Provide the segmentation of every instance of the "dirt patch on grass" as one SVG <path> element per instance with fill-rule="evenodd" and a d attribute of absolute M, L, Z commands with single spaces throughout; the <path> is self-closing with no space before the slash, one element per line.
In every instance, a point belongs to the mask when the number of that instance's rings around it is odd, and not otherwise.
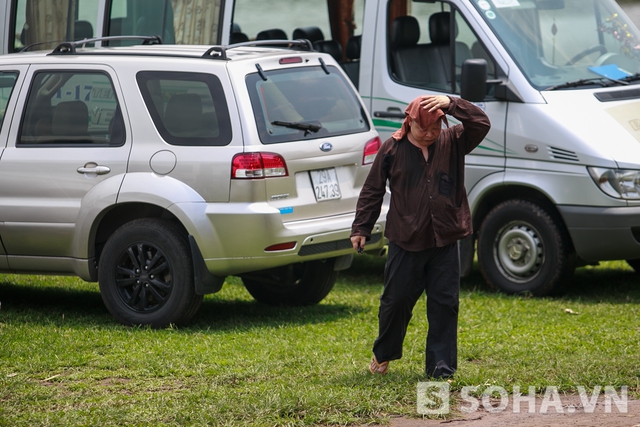
<path fill-rule="evenodd" d="M 628 399 L 624 402 L 607 402 L 601 394 L 594 406 L 590 405 L 586 408 L 579 395 L 562 395 L 560 404 L 554 402 L 543 404 L 543 398 L 537 396 L 534 412 L 529 412 L 529 405 L 525 402 L 520 403 L 520 407 L 514 409 L 512 401 L 502 410 L 499 401 L 492 401 L 491 408 L 501 408 L 495 412 L 489 412 L 481 403 L 476 411 L 467 413 L 459 411 L 457 406 L 451 408 L 451 414 L 445 419 L 419 419 L 399 418 L 391 419 L 389 426 L 394 427 L 542 427 L 640 427 L 640 400 Z M 464 407 L 471 407 L 468 403 Z"/>

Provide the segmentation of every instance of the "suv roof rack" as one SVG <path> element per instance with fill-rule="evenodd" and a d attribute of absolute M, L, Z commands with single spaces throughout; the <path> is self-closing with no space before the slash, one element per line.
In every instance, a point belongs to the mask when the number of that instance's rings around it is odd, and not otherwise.
<path fill-rule="evenodd" d="M 201 55 L 201 58 L 224 60 L 228 59 L 226 52 L 231 49 L 243 47 L 257 47 L 296 48 L 301 50 L 314 51 L 313 46 L 309 40 L 305 39 L 297 39 L 295 40 L 265 40 L 251 41 L 224 46 L 212 46 Z M 161 36 L 109 36 L 86 39 L 75 41 L 68 41 L 62 42 L 55 47 L 48 55 L 61 55 L 76 54 L 76 48 L 83 45 L 100 41 L 129 40 L 143 40 L 142 45 L 162 44 Z"/>
<path fill-rule="evenodd" d="M 298 39 L 294 40 L 260 40 L 244 42 L 223 46 L 213 46 L 206 51 L 202 56 L 204 58 L 219 59 L 226 60 L 227 59 L 226 51 L 241 47 L 255 47 L 253 46 L 292 48 L 296 47 L 305 50 L 314 51 L 313 47 L 310 41 L 306 39 Z"/>
<path fill-rule="evenodd" d="M 76 54 L 76 47 L 90 43 L 101 41 L 131 40 L 143 40 L 142 45 L 163 44 L 161 37 L 157 35 L 151 36 L 142 36 L 130 35 L 128 36 L 109 36 L 99 37 L 74 41 L 66 41 L 61 43 L 53 49 L 53 51 L 48 55 L 71 54 Z"/>

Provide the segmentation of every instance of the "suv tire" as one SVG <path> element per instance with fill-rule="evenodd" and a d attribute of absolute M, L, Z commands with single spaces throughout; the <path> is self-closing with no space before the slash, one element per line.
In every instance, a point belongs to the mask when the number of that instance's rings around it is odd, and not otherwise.
<path fill-rule="evenodd" d="M 156 219 L 138 219 L 124 225 L 114 232 L 107 242 L 100 257 L 99 268 L 99 282 L 102 298 L 109 311 L 117 320 L 126 325 L 149 325 L 155 328 L 160 328 L 171 324 L 182 325 L 189 321 L 197 311 L 202 302 L 203 297 L 195 293 L 193 269 L 188 242 L 184 233 L 174 223 Z"/>
<path fill-rule="evenodd" d="M 243 275 L 242 280 L 249 293 L 259 302 L 270 305 L 291 305 L 296 306 L 317 304 L 326 297 L 333 287 L 337 278 L 337 273 L 334 269 L 335 258 L 322 260 L 304 262 Z"/>

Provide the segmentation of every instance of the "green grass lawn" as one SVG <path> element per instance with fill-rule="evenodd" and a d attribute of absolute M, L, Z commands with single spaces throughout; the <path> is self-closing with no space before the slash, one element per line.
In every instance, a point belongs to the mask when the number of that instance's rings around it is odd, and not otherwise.
<path fill-rule="evenodd" d="M 255 303 L 237 279 L 230 278 L 219 294 L 208 296 L 194 321 L 186 328 L 158 330 L 122 327 L 114 322 L 102 304 L 97 285 L 70 278 L 0 275 L 0 426 L 71 426 L 338 425 L 383 422 L 391 415 L 416 416 L 416 385 L 425 379 L 423 372 L 426 329 L 424 298 L 417 304 L 405 344 L 404 359 L 392 363 L 387 377 L 373 377 L 366 371 L 377 330 L 378 297 L 381 291 L 384 259 L 361 255 L 350 270 L 343 272 L 334 290 L 320 305 L 306 308 L 274 308 Z M 501 295 L 486 288 L 478 272 L 463 280 L 459 329 L 459 371 L 450 387 L 456 391 L 467 385 L 527 388 L 532 385 L 541 391 L 547 386 L 557 386 L 561 392 L 574 393 L 576 386 L 628 386 L 630 397 L 640 395 L 638 352 L 640 345 L 640 278 L 623 262 L 609 262 L 597 267 L 579 268 L 564 296 L 545 298 Z"/>

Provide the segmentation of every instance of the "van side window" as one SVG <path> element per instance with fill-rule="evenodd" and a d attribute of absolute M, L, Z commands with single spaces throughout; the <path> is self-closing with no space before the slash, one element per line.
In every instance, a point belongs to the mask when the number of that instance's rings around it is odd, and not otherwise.
<path fill-rule="evenodd" d="M 412 2 L 406 11 L 410 14 L 395 17 L 391 22 L 389 30 L 389 55 L 391 67 L 390 72 L 394 79 L 409 86 L 428 88 L 444 92 L 459 94 L 462 63 L 470 58 L 482 58 L 487 60 L 490 75 L 494 73 L 494 62 L 462 16 L 446 2 L 423 3 Z"/>
<path fill-rule="evenodd" d="M 95 31 L 97 26 L 98 8 L 98 2 L 78 1 L 50 1 L 16 0 L 14 8 L 14 31 L 9 33 L 16 35 L 10 48 L 14 52 L 20 51 L 24 46 L 30 46 L 29 51 L 52 49 L 62 41 L 74 41 L 96 37 Z"/>
<path fill-rule="evenodd" d="M 158 131 L 164 140 L 172 145 L 195 146 L 223 146 L 230 143 L 232 137 L 230 117 L 224 92 L 220 81 L 215 75 L 202 73 L 176 72 L 160 72 L 146 71 L 137 73 L 137 81 L 150 115 Z"/>
<path fill-rule="evenodd" d="M 0 129 L 1 131 L 4 122 L 4 118 L 6 113 L 6 109 L 17 78 L 18 74 L 17 72 L 0 72 Z"/>
<path fill-rule="evenodd" d="M 109 76 L 101 72 L 69 71 L 43 71 L 35 73 L 27 101 L 17 144 L 19 146 L 64 146 L 77 145 L 100 146 L 121 146 L 125 140 L 125 130 L 121 111 Z"/>

